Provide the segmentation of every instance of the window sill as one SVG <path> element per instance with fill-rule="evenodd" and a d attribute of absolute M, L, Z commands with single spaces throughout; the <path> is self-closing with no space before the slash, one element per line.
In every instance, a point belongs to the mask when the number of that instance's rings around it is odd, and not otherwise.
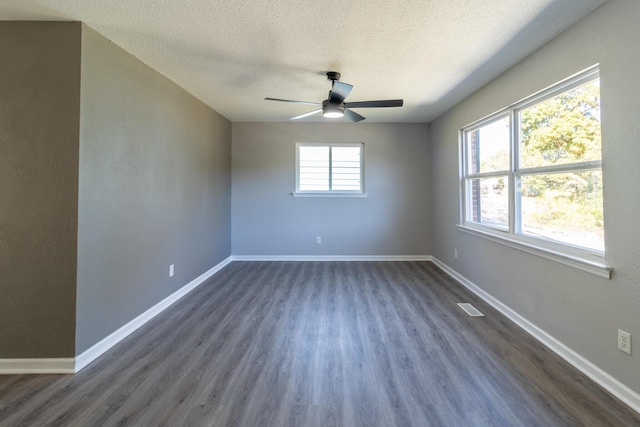
<path fill-rule="evenodd" d="M 320 197 L 326 197 L 349 198 L 367 198 L 369 194 L 365 193 L 342 193 L 320 192 L 295 192 L 290 195 L 295 198 L 302 197 L 309 197 L 313 198 Z"/>
<path fill-rule="evenodd" d="M 507 246 L 563 264 L 610 280 L 613 268 L 608 266 L 603 258 L 592 255 L 581 256 L 576 254 L 572 254 L 566 253 L 539 245 L 521 241 L 506 235 L 500 235 L 498 231 L 494 232 L 487 231 L 461 224 L 457 225 L 460 231 L 496 242 Z"/>

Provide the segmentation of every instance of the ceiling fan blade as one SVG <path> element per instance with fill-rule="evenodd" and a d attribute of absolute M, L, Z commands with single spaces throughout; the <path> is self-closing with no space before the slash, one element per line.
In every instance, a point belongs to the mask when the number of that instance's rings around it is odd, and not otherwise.
<path fill-rule="evenodd" d="M 395 100 L 387 100 L 367 101 L 353 102 L 345 103 L 345 108 L 368 108 L 391 107 L 399 107 L 403 106 L 403 99 L 397 99 Z"/>
<path fill-rule="evenodd" d="M 349 120 L 353 122 L 358 122 L 366 119 L 362 116 L 357 113 L 352 111 L 345 108 L 344 113 L 345 117 Z"/>
<path fill-rule="evenodd" d="M 265 100 L 274 101 L 285 102 L 301 104 L 312 105 L 321 105 L 321 103 L 313 102 L 300 101 L 294 100 L 290 100 L 274 98 L 264 98 Z"/>
<path fill-rule="evenodd" d="M 310 112 L 305 113 L 297 116 L 291 117 L 290 120 L 295 120 L 299 119 L 316 114 L 322 112 L 322 109 L 318 109 Z"/>
<path fill-rule="evenodd" d="M 335 104 L 339 104 L 343 102 L 345 98 L 349 95 L 353 87 L 354 86 L 341 82 L 335 81 L 329 97 L 330 103 Z"/>

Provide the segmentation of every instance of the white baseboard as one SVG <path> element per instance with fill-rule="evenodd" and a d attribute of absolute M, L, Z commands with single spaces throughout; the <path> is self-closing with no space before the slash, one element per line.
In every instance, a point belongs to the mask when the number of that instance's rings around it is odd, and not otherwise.
<path fill-rule="evenodd" d="M 204 282 L 231 262 L 233 258 L 229 257 L 218 264 L 146 311 L 94 345 L 75 358 L 75 372 L 78 372 L 139 328 L 176 302 L 188 293 Z"/>
<path fill-rule="evenodd" d="M 550 349 L 587 376 L 619 399 L 635 411 L 640 413 L 640 394 L 631 389 L 546 332 L 538 327 L 460 274 L 433 256 L 432 261 L 439 267 L 472 292 L 481 298 Z"/>
<path fill-rule="evenodd" d="M 16 358 L 12 359 L 0 359 L 0 374 L 71 374 L 75 373 L 75 359 L 73 358 L 23 358 Z"/>
<path fill-rule="evenodd" d="M 431 261 L 432 257 L 429 255 L 232 255 L 232 261 Z"/>
<path fill-rule="evenodd" d="M 204 282 L 231 262 L 233 257 L 229 257 L 218 264 L 129 322 L 76 357 L 72 358 L 43 359 L 39 358 L 27 359 L 0 359 L 0 374 L 72 374 L 78 372 L 139 328 L 176 302 L 191 291 Z"/>

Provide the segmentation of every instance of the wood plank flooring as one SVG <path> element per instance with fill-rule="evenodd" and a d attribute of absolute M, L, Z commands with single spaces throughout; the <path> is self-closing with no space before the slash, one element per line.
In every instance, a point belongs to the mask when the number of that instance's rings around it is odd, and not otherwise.
<path fill-rule="evenodd" d="M 640 426 L 639 416 L 428 262 L 234 262 L 75 376 L 29 375 L 0 376 L 0 426 L 422 426 Z M 455 304 L 459 302 L 470 302 L 484 313 L 486 317 L 469 317 Z"/>

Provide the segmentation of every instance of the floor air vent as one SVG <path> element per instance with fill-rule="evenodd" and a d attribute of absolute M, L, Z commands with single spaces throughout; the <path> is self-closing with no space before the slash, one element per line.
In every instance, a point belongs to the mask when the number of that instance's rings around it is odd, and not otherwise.
<path fill-rule="evenodd" d="M 473 317 L 480 316 L 484 316 L 484 314 L 482 313 L 471 304 L 469 303 L 457 303 L 458 306 L 462 309 L 470 316 L 475 316 Z"/>

